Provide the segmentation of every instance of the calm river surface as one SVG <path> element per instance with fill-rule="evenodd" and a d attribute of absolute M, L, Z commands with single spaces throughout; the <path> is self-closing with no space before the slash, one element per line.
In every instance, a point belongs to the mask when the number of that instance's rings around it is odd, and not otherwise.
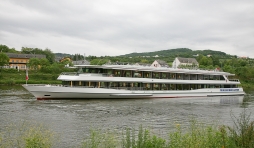
<path fill-rule="evenodd" d="M 198 121 L 208 124 L 219 124 L 232 125 L 233 123 L 230 114 L 233 114 L 238 117 L 245 107 L 249 113 L 254 112 L 254 91 L 249 91 L 245 97 L 243 103 L 226 103 L 214 102 L 212 100 L 221 98 L 200 98 L 194 101 L 179 99 L 117 99 L 111 100 L 107 99 L 85 100 L 38 100 L 21 86 L 0 86 L 0 130 L 10 124 L 15 124 L 25 122 L 34 122 L 41 123 L 59 136 L 57 147 L 74 147 L 80 144 L 89 134 L 90 130 L 93 129 L 109 130 L 121 132 L 127 127 L 137 128 L 141 125 L 144 127 L 161 136 L 166 136 L 170 130 L 174 130 L 175 124 L 181 124 L 182 127 L 187 127 L 189 123 L 190 119 L 194 118 Z M 251 114 L 251 119 L 254 120 L 254 115 Z"/>

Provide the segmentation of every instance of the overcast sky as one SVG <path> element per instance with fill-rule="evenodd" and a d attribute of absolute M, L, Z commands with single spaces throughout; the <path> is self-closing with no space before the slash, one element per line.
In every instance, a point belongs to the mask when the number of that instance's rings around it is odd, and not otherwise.
<path fill-rule="evenodd" d="M 136 52 L 148 52 L 178 48 L 189 48 L 193 50 L 200 50 L 209 49 L 218 51 L 222 51 L 228 54 L 242 56 L 254 57 L 254 0 L 89 0 L 1 0 L 0 7 L 0 43 L 20 51 L 22 47 L 42 48 L 41 49 L 49 48 L 55 53 L 59 52 L 73 54 L 77 53 L 82 54 L 98 56 L 110 56 L 121 55 Z"/>

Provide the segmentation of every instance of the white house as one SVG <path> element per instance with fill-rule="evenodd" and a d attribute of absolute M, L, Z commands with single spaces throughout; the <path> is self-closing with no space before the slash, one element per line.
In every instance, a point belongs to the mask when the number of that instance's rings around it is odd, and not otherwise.
<path fill-rule="evenodd" d="M 198 67 L 199 65 L 199 64 L 195 58 L 186 58 L 176 57 L 172 64 L 172 68 L 177 68 L 181 65 L 183 65 L 188 66 L 186 65 L 193 66 L 191 65 Z"/>
<path fill-rule="evenodd" d="M 151 67 L 169 67 L 167 63 L 165 61 L 161 60 L 155 60 L 151 65 Z"/>

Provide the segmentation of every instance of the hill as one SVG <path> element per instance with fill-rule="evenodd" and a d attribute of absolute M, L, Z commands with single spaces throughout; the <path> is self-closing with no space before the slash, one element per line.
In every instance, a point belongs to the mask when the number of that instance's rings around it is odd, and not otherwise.
<path fill-rule="evenodd" d="M 227 54 L 225 52 L 209 50 L 193 50 L 186 48 L 179 48 L 175 49 L 171 49 L 158 51 L 151 52 L 137 53 L 132 53 L 124 55 L 120 55 L 119 57 L 138 57 L 136 56 L 143 57 L 155 57 L 153 56 L 162 57 L 166 57 L 170 58 L 181 57 L 190 58 L 194 56 L 201 55 L 209 55 L 216 56 L 218 58 L 223 59 L 227 59 L 235 56 Z"/>

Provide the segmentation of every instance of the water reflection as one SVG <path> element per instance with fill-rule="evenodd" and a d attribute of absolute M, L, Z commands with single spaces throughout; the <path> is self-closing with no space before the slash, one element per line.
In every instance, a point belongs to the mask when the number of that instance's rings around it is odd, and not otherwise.
<path fill-rule="evenodd" d="M 173 99 L 112 99 L 65 100 L 44 100 L 38 101 L 30 94 L 20 86 L 0 86 L 0 115 L 1 121 L 0 126 L 2 128 L 10 123 L 16 123 L 24 121 L 33 121 L 42 123 L 57 133 L 60 137 L 59 147 L 68 147 L 77 146 L 77 143 L 87 136 L 92 128 L 108 130 L 113 130 L 120 132 L 126 127 L 134 127 L 137 129 L 139 125 L 149 128 L 156 133 L 163 136 L 167 136 L 169 130 L 173 130 L 176 123 L 180 124 L 184 127 L 188 127 L 190 119 L 194 118 L 207 124 L 223 124 L 230 125 L 232 124 L 231 113 L 237 116 L 242 112 L 243 108 L 247 108 L 250 112 L 254 111 L 253 107 L 254 103 L 253 93 L 249 93 L 244 97 L 243 102 L 237 103 L 236 101 L 230 102 L 228 99 L 232 97 L 203 98 Z M 240 96 L 235 96 L 235 101 L 236 99 Z"/>

